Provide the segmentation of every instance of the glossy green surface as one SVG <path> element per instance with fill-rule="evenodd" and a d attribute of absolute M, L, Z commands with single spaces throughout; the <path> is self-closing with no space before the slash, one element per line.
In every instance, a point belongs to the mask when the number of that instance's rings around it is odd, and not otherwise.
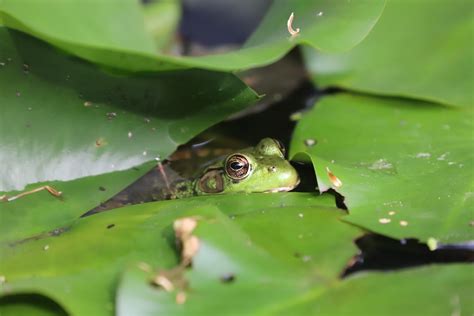
<path fill-rule="evenodd" d="M 409 315 L 430 315 L 434 316 L 453 315 L 472 315 L 474 311 L 474 304 L 471 296 L 474 291 L 474 276 L 471 266 L 458 264 L 456 265 L 435 265 L 419 268 L 413 268 L 401 271 L 376 273 L 366 273 L 352 277 L 344 281 L 335 283 L 322 294 L 317 290 L 292 306 L 283 309 L 271 315 L 322 315 L 341 316 L 352 315 L 356 316 L 363 315 L 371 316 L 384 315 L 390 316 Z"/>
<path fill-rule="evenodd" d="M 172 227 L 174 219 L 186 216 L 196 216 L 199 220 L 196 234 L 202 241 L 202 247 L 188 276 L 191 286 L 189 294 L 190 310 L 210 311 L 215 303 L 215 295 L 222 293 L 226 298 L 220 301 L 221 308 L 234 309 L 229 300 L 238 298 L 248 312 L 271 308 L 275 303 L 274 298 L 287 299 L 300 295 L 310 287 L 323 285 L 335 279 L 355 251 L 352 241 L 361 231 L 337 220 L 344 213 L 334 208 L 332 196 L 316 197 L 312 194 L 292 193 L 270 194 L 240 194 L 218 195 L 143 204 L 102 213 L 78 220 L 64 233 L 59 236 L 30 241 L 10 247 L 4 243 L 0 249 L 2 256 L 0 268 L 7 281 L 1 288 L 1 295 L 32 292 L 49 296 L 71 313 L 108 315 L 113 312 L 114 298 L 120 274 L 127 266 L 134 270 L 138 262 L 145 262 L 155 268 L 170 268 L 177 264 L 177 258 Z M 149 287 L 149 282 L 139 277 L 138 288 L 130 288 L 127 282 L 121 284 L 117 300 L 118 311 L 125 313 L 123 308 L 136 310 L 136 315 L 148 308 L 164 308 L 170 311 L 175 310 L 174 296 Z M 224 273 L 235 273 L 237 281 L 233 284 L 222 284 L 218 278 Z M 249 300 L 252 296 L 258 298 L 258 305 Z M 160 300 L 147 300 L 148 294 Z M 328 257 L 319 255 L 323 252 L 328 252 Z M 324 237 L 315 233 L 315 227 Z M 131 296 L 122 294 L 131 290 Z"/>
<path fill-rule="evenodd" d="M 97 176 L 91 176 L 71 181 L 51 181 L 43 183 L 37 183 L 27 186 L 24 190 L 30 190 L 47 184 L 62 192 L 61 198 L 57 198 L 44 191 L 29 195 L 10 202 L 0 202 L 0 242 L 11 242 L 48 233 L 57 228 L 65 228 L 80 217 L 83 214 L 109 199 L 113 195 L 154 167 L 155 163 L 148 163 L 128 170 L 109 173 Z M 14 195 L 22 191 L 10 191 L 8 195 Z"/>
<path fill-rule="evenodd" d="M 424 241 L 431 237 L 445 243 L 455 243 L 474 239 L 474 234 L 471 222 L 474 205 L 474 136 L 473 132 L 474 114 L 472 110 L 448 108 L 439 105 L 400 99 L 381 98 L 343 94 L 323 98 L 311 111 L 307 112 L 299 122 L 291 144 L 290 158 L 304 152 L 308 153 L 314 165 L 320 190 L 324 191 L 332 187 L 344 196 L 350 214 L 345 220 L 376 232 L 398 238 L 418 238 Z M 327 168 L 343 183 L 339 186 L 328 175 Z M 306 146 L 308 139 L 316 141 L 314 146 Z"/>
<path fill-rule="evenodd" d="M 53 301 L 44 296 L 31 294 L 27 294 L 23 295 L 15 295 L 3 297 L 0 300 L 0 314 L 4 316 L 66 316 L 67 314 L 62 308 Z"/>
<path fill-rule="evenodd" d="M 368 36 L 355 48 L 345 53 L 336 54 L 332 53 L 325 54 L 307 50 L 306 58 L 308 66 L 313 74 L 313 79 L 319 87 L 335 86 L 347 89 L 382 95 L 407 97 L 466 107 L 473 107 L 474 93 L 474 49 L 472 43 L 474 31 L 474 13 L 472 1 L 466 0 L 445 1 L 441 0 L 425 1 L 390 0 L 387 5 L 379 21 Z"/>
<path fill-rule="evenodd" d="M 243 48 L 229 53 L 199 57 L 178 57 L 153 53 L 154 44 L 150 36 L 146 33 L 138 2 L 131 0 L 120 0 L 119 4 L 108 1 L 91 1 L 71 0 L 59 2 L 52 0 L 1 0 L 0 5 L 0 16 L 6 25 L 31 34 L 85 59 L 101 64 L 130 71 L 145 71 L 164 70 L 194 67 L 219 70 L 240 70 L 268 64 L 280 58 L 297 44 L 307 44 L 324 51 L 341 51 L 350 49 L 359 42 L 368 34 L 380 15 L 385 4 L 385 0 L 372 0 L 337 2 L 329 0 L 305 0 L 295 1 L 279 0 L 275 1 L 259 27 Z M 299 27 L 302 33 L 293 39 L 288 32 L 286 24 L 291 12 L 295 13 L 294 28 Z"/>
<path fill-rule="evenodd" d="M 0 119 L 0 142 L 4 149 L 0 153 L 3 167 L 0 171 L 0 191 L 22 189 L 25 184 L 54 180 L 67 180 L 130 168 L 159 157 L 164 160 L 178 145 L 187 141 L 201 131 L 257 100 L 257 95 L 234 76 L 230 74 L 193 70 L 134 76 L 126 76 L 103 71 L 89 64 L 64 55 L 41 42 L 23 34 L 0 28 L 0 60 L 4 65 L 0 67 L 0 108 L 2 112 Z"/>
<path fill-rule="evenodd" d="M 169 52 L 172 47 L 175 33 L 179 23 L 181 12 L 181 3 L 177 0 L 168 0 L 164 1 L 152 1 L 143 6 L 143 12 L 145 24 L 145 29 L 151 36 L 155 44 L 156 50 L 161 51 L 165 53 Z"/>

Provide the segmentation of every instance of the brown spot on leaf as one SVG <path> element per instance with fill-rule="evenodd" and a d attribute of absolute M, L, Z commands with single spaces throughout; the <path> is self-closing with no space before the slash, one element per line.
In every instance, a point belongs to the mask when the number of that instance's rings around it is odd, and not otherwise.
<path fill-rule="evenodd" d="M 334 187 L 338 188 L 342 187 L 343 183 L 342 182 L 338 177 L 334 175 L 328 167 L 326 167 L 327 174 L 329 179 L 333 185 Z"/>

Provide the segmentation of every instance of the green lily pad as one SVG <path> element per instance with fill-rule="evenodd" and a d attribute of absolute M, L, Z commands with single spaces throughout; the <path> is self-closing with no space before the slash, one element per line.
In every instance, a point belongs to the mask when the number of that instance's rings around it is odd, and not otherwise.
<path fill-rule="evenodd" d="M 359 275 L 334 284 L 322 294 L 317 290 L 303 300 L 272 315 L 332 315 L 336 316 L 355 315 L 365 315 L 369 316 L 382 315 L 392 316 L 407 315 L 472 315 L 474 311 L 474 304 L 471 296 L 474 291 L 474 276 L 471 266 L 458 264 L 445 266 L 432 266 L 396 272 L 374 273 Z"/>
<path fill-rule="evenodd" d="M 128 315 L 132 312 L 137 315 L 155 315 L 159 313 L 170 315 L 200 315 L 217 313 L 228 314 L 238 313 L 259 315 L 273 310 L 285 305 L 302 296 L 310 288 L 322 289 L 335 280 L 355 251 L 352 239 L 360 233 L 358 229 L 344 225 L 336 219 L 342 214 L 333 207 L 278 207 L 244 209 L 229 219 L 221 216 L 200 220 L 194 235 L 198 237 L 200 242 L 199 251 L 185 277 L 189 283 L 186 304 L 178 305 L 175 301 L 176 291 L 169 293 L 151 286 L 148 281 L 152 275 L 133 267 L 124 274 L 118 291 L 117 304 L 118 315 Z M 320 198 L 313 198 L 316 203 Z"/>
<path fill-rule="evenodd" d="M 130 0 L 122 0 L 120 6 L 107 2 L 90 1 L 85 4 L 79 0 L 72 0 L 60 3 L 52 0 L 33 1 L 29 0 L 3 0 L 0 4 L 0 17 L 7 26 L 26 32 L 51 43 L 71 53 L 91 61 L 116 68 L 134 71 L 152 71 L 176 69 L 187 67 L 195 67 L 218 70 L 238 70 L 269 64 L 282 56 L 297 44 L 304 43 L 325 51 L 335 51 L 348 50 L 361 41 L 371 30 L 381 13 L 385 4 L 384 0 L 335 2 L 328 0 L 275 1 L 259 27 L 243 48 L 233 52 L 203 57 L 180 57 L 153 53 L 153 41 L 146 33 L 138 2 Z M 287 29 L 287 21 L 292 12 L 295 13 L 294 28 L 301 28 L 300 34 L 292 38 Z"/>
<path fill-rule="evenodd" d="M 228 299 L 222 301 L 223 308 L 234 308 L 226 301 L 238 294 L 241 299 L 247 298 L 245 309 L 251 312 L 273 305 L 277 297 L 283 299 L 288 295 L 298 295 L 310 286 L 321 286 L 335 279 L 356 250 L 351 240 L 360 234 L 360 230 L 337 220 L 344 213 L 332 206 L 333 197 L 317 197 L 308 193 L 285 193 L 281 194 L 244 194 L 220 195 L 151 203 L 122 208 L 80 219 L 67 230 L 58 236 L 32 240 L 14 246 L 4 245 L 0 248 L 1 255 L 0 270 L 6 281 L 1 288 L 1 296 L 23 293 L 36 293 L 50 297 L 72 314 L 99 314 L 104 315 L 112 313 L 116 285 L 121 272 L 128 266 L 134 274 L 138 272 L 139 288 L 130 288 L 125 280 L 120 287 L 118 301 L 118 312 L 125 312 L 124 308 L 137 308 L 136 312 L 149 308 L 159 308 L 161 303 L 169 310 L 175 309 L 174 295 L 149 287 L 149 280 L 134 268 L 142 261 L 155 268 L 169 269 L 177 264 L 178 259 L 174 244 L 173 220 L 186 216 L 197 216 L 199 224 L 195 234 L 201 239 L 201 250 L 193 262 L 193 267 L 187 275 L 193 290 L 189 292 L 189 301 L 196 309 L 207 308 L 217 293 L 228 287 L 230 291 L 224 293 Z M 236 284 L 225 284 L 218 280 L 225 273 L 235 273 Z M 319 254 L 327 250 L 336 259 L 332 262 Z M 251 304 L 251 293 L 258 295 L 260 305 Z M 330 242 L 323 243 L 316 231 L 322 232 Z M 147 301 L 148 294 L 142 292 L 158 297 L 158 301 Z M 247 295 L 241 297 L 243 289 L 249 290 Z M 256 282 L 263 287 L 252 289 Z M 271 226 L 264 225 L 265 220 L 270 220 Z M 209 303 L 203 304 L 203 298 Z"/>
<path fill-rule="evenodd" d="M 344 196 L 349 213 L 345 220 L 376 232 L 397 238 L 413 237 L 425 241 L 432 238 L 445 243 L 455 243 L 473 239 L 472 214 L 474 207 L 474 189 L 473 110 L 448 108 L 433 104 L 407 100 L 342 94 L 323 98 L 314 108 L 303 116 L 296 129 L 291 145 L 290 157 L 302 157 L 301 153 L 308 153 L 313 163 L 321 191 L 333 188 Z"/>
<path fill-rule="evenodd" d="M 145 24 L 145 29 L 152 37 L 155 43 L 156 50 L 165 52 L 172 48 L 173 40 L 175 36 L 176 29 L 178 26 L 181 10 L 181 6 L 179 0 L 168 0 L 166 1 L 152 1 L 143 7 Z"/>
<path fill-rule="evenodd" d="M 38 295 L 24 294 L 26 295 L 16 295 L 4 297 L 0 299 L 0 311 L 2 316 L 25 316 L 29 315 L 42 316 L 66 316 L 67 314 L 62 308 L 53 301 L 44 296 Z"/>
<path fill-rule="evenodd" d="M 0 94 L 0 108 L 2 112 L 0 128 L 0 142 L 5 149 L 0 154 L 4 167 L 0 172 L 0 191 L 22 189 L 26 184 L 54 180 L 69 180 L 86 176 L 127 169 L 159 157 L 166 158 L 180 144 L 184 143 L 203 130 L 257 100 L 257 95 L 234 76 L 230 74 L 193 70 L 136 76 L 126 76 L 104 72 L 91 65 L 64 55 L 37 40 L 23 34 L 2 28 L 0 32 L 0 83 L 2 87 Z"/>
<path fill-rule="evenodd" d="M 0 202 L 0 225 L 2 232 L 1 240 L 10 240 L 47 232 L 55 228 L 65 225 L 87 211 L 114 195 L 153 167 L 153 163 L 146 163 L 157 158 L 166 158 L 180 144 L 184 143 L 201 131 L 257 100 L 257 96 L 237 78 L 230 74 L 193 70 L 136 76 L 107 73 L 91 65 L 64 55 L 40 41 L 18 32 L 0 28 L 0 108 L 2 112 L 0 120 L 0 142 L 4 150 L 0 151 L 0 159 L 3 164 L 0 174 L 0 195 L 14 196 L 22 191 L 49 185 L 64 193 L 61 199 L 50 196 L 46 191 L 34 194 L 8 203 Z M 183 87 L 187 88 L 187 93 L 182 93 Z M 72 179 L 80 179 L 76 181 L 63 182 Z"/>
<path fill-rule="evenodd" d="M 470 1 L 408 1 L 394 0 L 388 2 L 383 14 L 371 33 L 353 50 L 343 53 L 324 53 L 306 50 L 306 59 L 316 84 L 321 87 L 335 86 L 352 90 L 384 95 L 414 98 L 460 106 L 469 107 L 473 105 L 474 70 L 472 40 L 474 29 L 474 10 Z"/>
<path fill-rule="evenodd" d="M 112 195 L 122 190 L 124 186 L 141 176 L 153 167 L 155 163 L 146 163 L 128 170 L 109 173 L 97 176 L 92 176 L 65 182 L 61 181 L 53 181 L 28 185 L 24 190 L 33 190 L 44 185 L 48 185 L 61 192 L 62 196 L 58 198 L 44 191 L 29 195 L 10 202 L 0 202 L 0 242 L 14 243 L 26 238 L 40 238 L 64 230 L 83 214 L 109 199 Z M 12 191 L 7 194 L 12 196 L 21 192 Z"/>

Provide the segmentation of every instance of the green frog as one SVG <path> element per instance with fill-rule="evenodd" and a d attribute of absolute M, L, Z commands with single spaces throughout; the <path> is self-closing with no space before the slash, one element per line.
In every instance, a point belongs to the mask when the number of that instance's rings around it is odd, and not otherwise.
<path fill-rule="evenodd" d="M 243 192 L 249 193 L 254 192 L 274 192 L 289 191 L 296 187 L 299 183 L 299 177 L 296 171 L 285 158 L 285 149 L 279 141 L 271 138 L 264 138 L 254 147 L 247 148 L 231 154 L 212 163 L 205 167 L 196 178 L 178 183 L 172 188 L 170 198 L 180 198 L 203 195 Z"/>
<path fill-rule="evenodd" d="M 175 199 L 212 194 L 266 192 L 275 192 L 290 191 L 298 185 L 300 180 L 296 171 L 285 158 L 285 149 L 279 141 L 271 138 L 264 138 L 254 147 L 247 148 L 210 161 L 203 165 L 197 173 L 189 178 L 184 178 L 171 168 L 169 163 L 162 164 L 109 200 L 82 215 L 83 217 L 129 204 L 135 204 L 160 200 Z"/>

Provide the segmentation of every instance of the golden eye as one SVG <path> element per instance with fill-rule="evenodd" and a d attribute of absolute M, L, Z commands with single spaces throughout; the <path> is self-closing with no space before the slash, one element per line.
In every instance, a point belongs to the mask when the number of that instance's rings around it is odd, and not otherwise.
<path fill-rule="evenodd" d="M 240 154 L 235 154 L 230 156 L 226 159 L 225 170 L 228 176 L 233 179 L 239 180 L 243 179 L 249 175 L 250 171 L 250 165 L 248 159 L 244 156 Z"/>

